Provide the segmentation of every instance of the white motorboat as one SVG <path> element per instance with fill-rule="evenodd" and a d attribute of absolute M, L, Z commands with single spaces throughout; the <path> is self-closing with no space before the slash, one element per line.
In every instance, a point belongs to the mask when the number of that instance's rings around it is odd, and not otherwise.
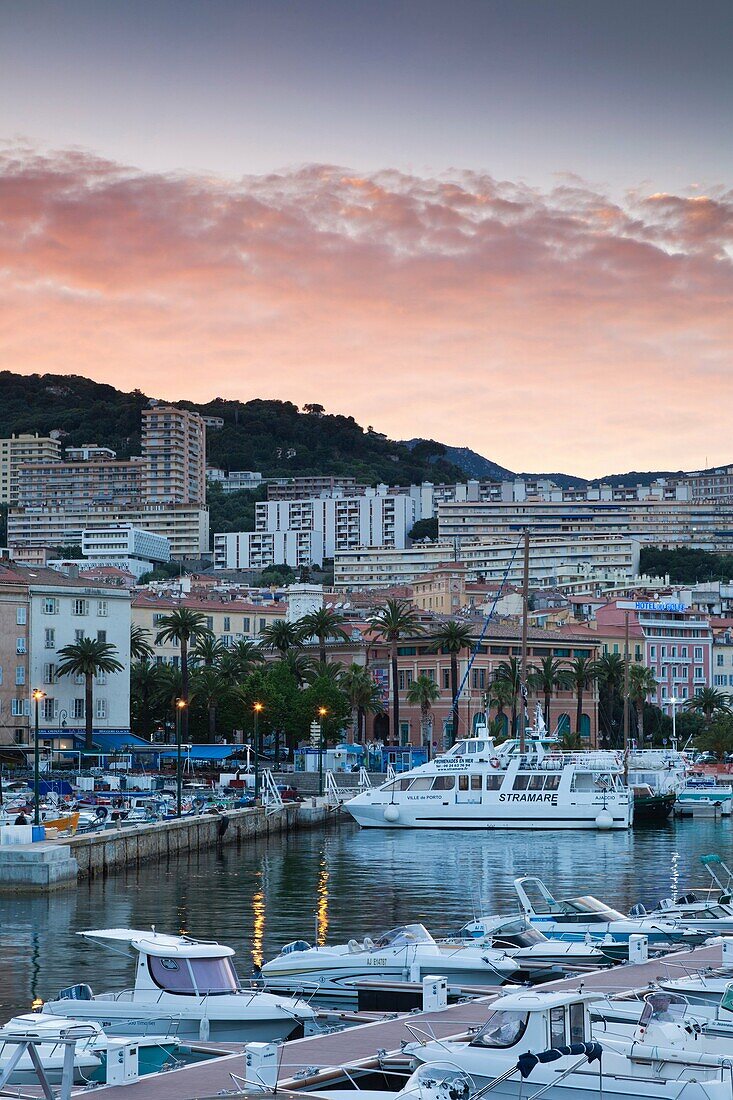
<path fill-rule="evenodd" d="M 507 740 L 497 748 L 489 734 L 460 740 L 445 753 L 347 801 L 343 806 L 362 827 L 379 828 L 499 829 L 504 828 L 541 829 L 628 829 L 633 816 L 633 795 L 623 783 L 623 760 L 613 751 L 564 753 L 542 743 L 546 733 L 540 712 L 529 732 L 522 752 L 518 740 Z"/>
<path fill-rule="evenodd" d="M 626 1100 L 630 1097 L 667 1100 L 731 1100 L 731 1067 L 729 1057 L 695 1048 L 678 1024 L 655 1021 L 654 1025 L 636 1029 L 633 1036 L 604 1034 L 599 1043 L 592 1028 L 589 1007 L 598 997 L 597 993 L 573 991 L 543 992 L 533 990 L 510 994 L 497 1000 L 485 1024 L 470 1042 L 435 1040 L 406 1045 L 405 1050 L 419 1066 L 398 1096 L 402 1100 L 467 1100 L 480 1090 L 500 1098 L 517 1098 L 529 1095 L 544 1096 L 551 1100 L 589 1100 L 596 1097 Z"/>
<path fill-rule="evenodd" d="M 560 968 L 593 967 L 597 969 L 628 956 L 628 944 L 613 944 L 619 948 L 624 947 L 615 954 L 608 951 L 605 944 L 581 941 L 575 942 L 551 939 L 524 918 L 497 915 L 482 917 L 464 926 L 457 935 L 459 941 L 483 944 L 512 951 L 516 960 L 530 959 L 534 962 Z"/>
<path fill-rule="evenodd" d="M 706 930 L 712 935 L 733 934 L 733 898 L 730 890 L 733 874 L 719 856 L 713 854 L 701 856 L 701 861 L 712 876 L 713 886 L 688 891 L 676 898 L 661 899 L 652 910 L 646 910 L 642 904 L 638 904 L 630 910 L 630 916 L 648 916 L 673 921 L 678 924 Z M 715 867 L 721 868 L 729 877 L 725 887 L 715 873 Z"/>
<path fill-rule="evenodd" d="M 136 956 L 134 989 L 94 995 L 88 985 L 77 985 L 61 991 L 57 998 L 44 1004 L 44 1013 L 99 1023 L 109 1035 L 168 1035 L 205 1041 L 268 1041 L 297 1037 L 315 1028 L 315 1011 L 304 1002 L 256 990 L 245 990 L 241 986 L 232 961 L 234 949 L 215 943 L 200 942 L 186 936 L 174 936 L 130 929 L 105 929 L 78 933 L 87 939 L 131 947 Z"/>
<path fill-rule="evenodd" d="M 552 964 L 515 949 L 493 947 L 487 941 L 476 944 L 463 941 L 438 943 L 422 924 L 410 924 L 393 929 L 375 939 L 351 940 L 346 944 L 314 947 L 302 939 L 286 945 L 277 956 L 262 967 L 261 974 L 267 988 L 291 991 L 304 990 L 328 995 L 355 996 L 354 982 L 365 979 L 418 982 L 428 975 L 443 975 L 451 982 L 464 985 L 496 985 L 533 971 L 547 971 Z"/>
<path fill-rule="evenodd" d="M 709 932 L 649 916 L 628 917 L 590 895 L 586 895 L 568 899 L 555 899 L 541 879 L 533 876 L 525 876 L 513 880 L 521 911 L 533 926 L 552 938 L 561 938 L 576 942 L 588 938 L 601 941 L 607 936 L 614 940 L 628 941 L 630 936 L 644 934 L 652 945 L 659 943 L 692 946 L 700 945 L 708 936 Z"/>
<path fill-rule="evenodd" d="M 687 809 L 693 809 L 698 805 L 717 807 L 720 813 L 724 815 L 730 815 L 733 809 L 733 785 L 719 782 L 716 776 L 688 776 L 677 793 L 677 801 L 676 806 L 677 812 L 683 812 Z"/>

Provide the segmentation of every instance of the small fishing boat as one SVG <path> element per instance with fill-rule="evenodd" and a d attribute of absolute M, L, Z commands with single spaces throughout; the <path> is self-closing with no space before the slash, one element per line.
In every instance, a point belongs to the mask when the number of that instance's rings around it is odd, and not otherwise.
<path fill-rule="evenodd" d="M 634 798 L 634 824 L 649 824 L 667 821 L 673 812 L 677 796 L 674 791 L 664 792 L 656 792 L 648 784 L 632 786 Z"/>
<path fill-rule="evenodd" d="M 55 999 L 45 1002 L 44 1013 L 99 1023 L 110 1036 L 169 1035 L 181 1038 L 227 1042 L 271 1041 L 301 1036 L 306 1028 L 315 1029 L 316 1013 L 306 1002 L 241 987 L 232 960 L 234 949 L 215 943 L 198 941 L 187 936 L 174 936 L 131 929 L 104 929 L 77 933 L 84 938 L 109 944 L 129 946 L 136 955 L 134 988 L 95 995 L 87 984 L 78 984 L 61 991 Z"/>

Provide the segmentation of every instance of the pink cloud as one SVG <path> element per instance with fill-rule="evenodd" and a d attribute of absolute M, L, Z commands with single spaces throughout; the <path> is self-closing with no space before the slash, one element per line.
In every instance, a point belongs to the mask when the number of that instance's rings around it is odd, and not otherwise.
<path fill-rule="evenodd" d="M 318 165 L 236 181 L 148 174 L 77 151 L 47 155 L 11 148 L 0 156 L 0 337 L 3 367 L 23 372 L 72 371 L 166 397 L 259 396 L 318 401 L 399 437 L 423 435 L 471 446 L 515 469 L 571 469 L 590 474 L 633 467 L 675 467 L 732 459 L 724 434 L 712 431 L 731 396 L 733 195 L 722 190 L 714 196 L 630 195 L 624 205 L 570 177 L 548 193 L 471 171 L 433 180 L 386 170 L 364 178 L 338 166 Z"/>

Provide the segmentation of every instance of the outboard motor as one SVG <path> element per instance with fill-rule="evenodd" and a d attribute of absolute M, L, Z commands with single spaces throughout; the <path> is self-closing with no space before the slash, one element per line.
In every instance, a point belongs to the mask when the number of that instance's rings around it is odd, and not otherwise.
<path fill-rule="evenodd" d="M 91 988 L 88 984 L 80 983 L 60 990 L 57 997 L 58 1000 L 83 1000 L 85 1001 L 93 999 L 93 993 Z"/>

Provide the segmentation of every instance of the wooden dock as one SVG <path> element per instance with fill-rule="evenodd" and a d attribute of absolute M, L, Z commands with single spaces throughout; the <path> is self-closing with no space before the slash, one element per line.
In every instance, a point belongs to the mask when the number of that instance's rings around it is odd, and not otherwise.
<path fill-rule="evenodd" d="M 286 1096 L 297 1093 L 306 1082 L 324 1071 L 346 1067 L 357 1068 L 374 1059 L 381 1052 L 389 1054 L 399 1053 L 401 1044 L 425 1037 L 461 1039 L 483 1024 L 496 993 L 491 991 L 485 996 L 436 1011 L 407 1013 L 282 1044 L 278 1091 Z M 123 1086 L 101 1086 L 94 1091 L 103 1094 L 105 1100 L 207 1100 L 244 1092 L 244 1048 L 235 1044 L 222 1044 L 221 1048 L 232 1052 L 213 1061 L 185 1067 Z M 720 943 L 672 954 L 640 964 L 628 964 L 544 984 L 541 989 L 581 988 L 610 994 L 645 988 L 659 978 L 680 977 L 686 973 L 722 965 L 722 949 Z M 16 1089 L 12 1091 L 16 1098 L 21 1090 L 30 1097 L 32 1091 Z M 84 1090 L 79 1088 L 74 1094 L 79 1097 Z"/>

